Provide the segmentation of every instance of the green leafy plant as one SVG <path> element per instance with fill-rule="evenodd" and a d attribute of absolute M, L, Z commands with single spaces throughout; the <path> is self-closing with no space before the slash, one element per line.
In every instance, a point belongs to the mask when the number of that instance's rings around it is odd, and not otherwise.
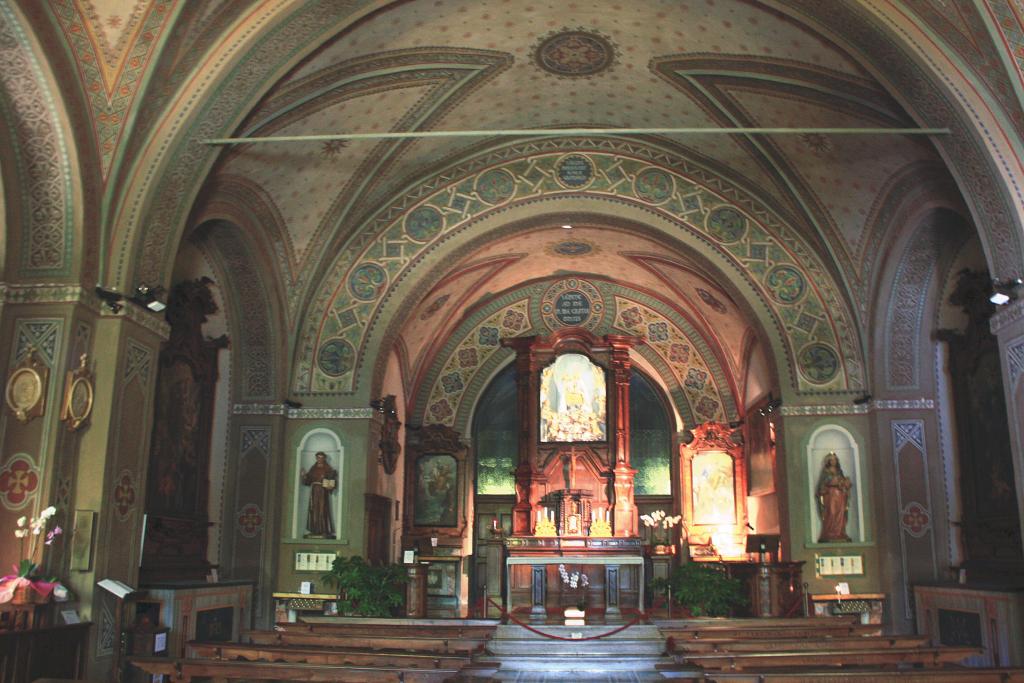
<path fill-rule="evenodd" d="M 651 585 L 653 590 L 665 594 L 671 589 L 671 599 L 689 611 L 692 616 L 727 616 L 733 608 L 746 604 L 742 581 L 729 576 L 724 565 L 717 563 L 696 562 L 690 561 L 681 564 L 675 568 L 668 579 L 655 579 Z"/>
<path fill-rule="evenodd" d="M 374 566 L 369 564 L 360 556 L 334 558 L 330 572 L 322 576 L 322 581 L 335 587 L 339 600 L 339 611 L 346 614 L 365 616 L 392 616 L 395 610 L 403 604 L 405 595 L 404 584 L 407 579 L 405 566 L 397 564 Z"/>

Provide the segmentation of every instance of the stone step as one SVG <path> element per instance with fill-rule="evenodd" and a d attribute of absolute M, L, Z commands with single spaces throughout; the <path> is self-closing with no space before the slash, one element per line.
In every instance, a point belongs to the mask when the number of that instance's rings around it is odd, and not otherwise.
<path fill-rule="evenodd" d="M 541 644 L 537 640 L 517 639 L 504 639 L 489 641 L 485 647 L 487 653 L 502 656 L 531 655 L 541 651 L 549 655 L 568 656 L 626 656 L 631 655 L 660 656 L 666 652 L 664 640 L 642 639 L 624 639 L 587 641 L 559 640 L 545 640 Z"/>
<path fill-rule="evenodd" d="M 551 671 L 602 672 L 655 671 L 658 667 L 672 668 L 676 663 L 673 658 L 662 656 L 631 656 L 615 653 L 600 655 L 580 655 L 547 653 L 539 654 L 494 657 L 493 662 L 486 657 L 482 657 L 474 664 L 500 663 L 500 671 Z"/>
<path fill-rule="evenodd" d="M 531 627 L 545 634 L 567 638 L 571 638 L 574 633 L 578 633 L 583 637 L 591 637 L 609 633 L 623 625 L 609 624 L 601 624 L 578 626 L 567 626 L 559 624 L 539 624 Z M 599 640 L 626 639 L 660 639 L 664 638 L 658 626 L 647 624 L 635 624 L 625 629 L 606 636 Z M 504 624 L 496 627 L 492 640 L 507 639 L 535 639 L 548 640 L 523 626 L 515 624 Z"/>

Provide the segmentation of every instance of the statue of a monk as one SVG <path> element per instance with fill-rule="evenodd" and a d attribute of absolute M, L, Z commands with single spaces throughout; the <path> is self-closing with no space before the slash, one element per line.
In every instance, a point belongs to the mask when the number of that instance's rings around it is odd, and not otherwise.
<path fill-rule="evenodd" d="M 330 496 L 337 486 L 337 471 L 331 467 L 324 452 L 315 453 L 316 462 L 309 471 L 301 470 L 301 477 L 302 483 L 310 487 L 307 520 L 306 526 L 308 531 L 305 538 L 335 538 L 330 506 Z"/>

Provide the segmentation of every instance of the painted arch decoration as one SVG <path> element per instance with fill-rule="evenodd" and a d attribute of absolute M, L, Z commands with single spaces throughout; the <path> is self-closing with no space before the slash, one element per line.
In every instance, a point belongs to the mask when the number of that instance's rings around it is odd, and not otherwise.
<path fill-rule="evenodd" d="M 706 341 L 686 320 L 655 299 L 617 284 L 579 277 L 570 277 L 536 283 L 505 294 L 479 308 L 460 325 L 436 354 L 419 390 L 411 414 L 423 424 L 441 424 L 465 433 L 468 428 L 473 400 L 484 388 L 491 377 L 513 354 L 500 346 L 500 338 L 534 334 L 545 334 L 566 324 L 552 326 L 549 308 L 553 293 L 582 292 L 589 298 L 589 309 L 601 311 L 587 328 L 597 335 L 629 333 L 643 337 L 647 343 L 636 348 L 665 380 L 672 401 L 687 426 L 711 420 L 720 422 L 738 419 L 735 400 L 724 372 Z"/>
<path fill-rule="evenodd" d="M 389 294 L 423 256 L 481 216 L 517 203 L 568 192 L 638 204 L 667 218 L 706 243 L 744 272 L 781 330 L 795 373 L 796 388 L 803 393 L 859 390 L 864 386 L 862 357 L 850 310 L 836 283 L 809 246 L 795 231 L 780 222 L 766 208 L 679 156 L 626 141 L 552 140 L 514 147 L 431 180 L 374 216 L 355 233 L 370 232 L 374 237 L 348 244 L 338 255 L 307 314 L 301 334 L 293 391 L 305 394 L 353 393 L 369 334 Z M 336 374 L 325 373 L 320 358 L 331 343 L 352 349 L 352 361 Z"/>

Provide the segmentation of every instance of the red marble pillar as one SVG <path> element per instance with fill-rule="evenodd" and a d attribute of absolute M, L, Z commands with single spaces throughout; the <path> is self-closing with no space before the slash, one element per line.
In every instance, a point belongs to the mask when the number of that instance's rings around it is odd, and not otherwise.
<path fill-rule="evenodd" d="M 534 454 L 538 436 L 537 416 L 538 412 L 538 374 L 535 370 L 532 351 L 534 337 L 519 337 L 503 340 L 503 345 L 514 350 L 516 354 L 517 405 L 520 430 L 518 462 L 515 472 L 516 499 L 512 512 L 512 535 L 532 535 L 535 518 L 533 511 L 532 499 L 536 494 L 537 487 L 535 483 L 540 475 L 534 464 Z"/>
<path fill-rule="evenodd" d="M 615 496 L 614 509 L 614 535 L 618 537 L 634 537 L 638 535 L 638 516 L 634 498 L 634 477 L 636 470 L 630 467 L 630 442 L 629 419 L 630 407 L 629 390 L 631 366 L 629 350 L 635 341 L 633 337 L 621 337 L 613 335 L 608 335 L 604 338 L 611 348 L 611 367 L 614 386 L 614 476 L 613 488 Z"/>

